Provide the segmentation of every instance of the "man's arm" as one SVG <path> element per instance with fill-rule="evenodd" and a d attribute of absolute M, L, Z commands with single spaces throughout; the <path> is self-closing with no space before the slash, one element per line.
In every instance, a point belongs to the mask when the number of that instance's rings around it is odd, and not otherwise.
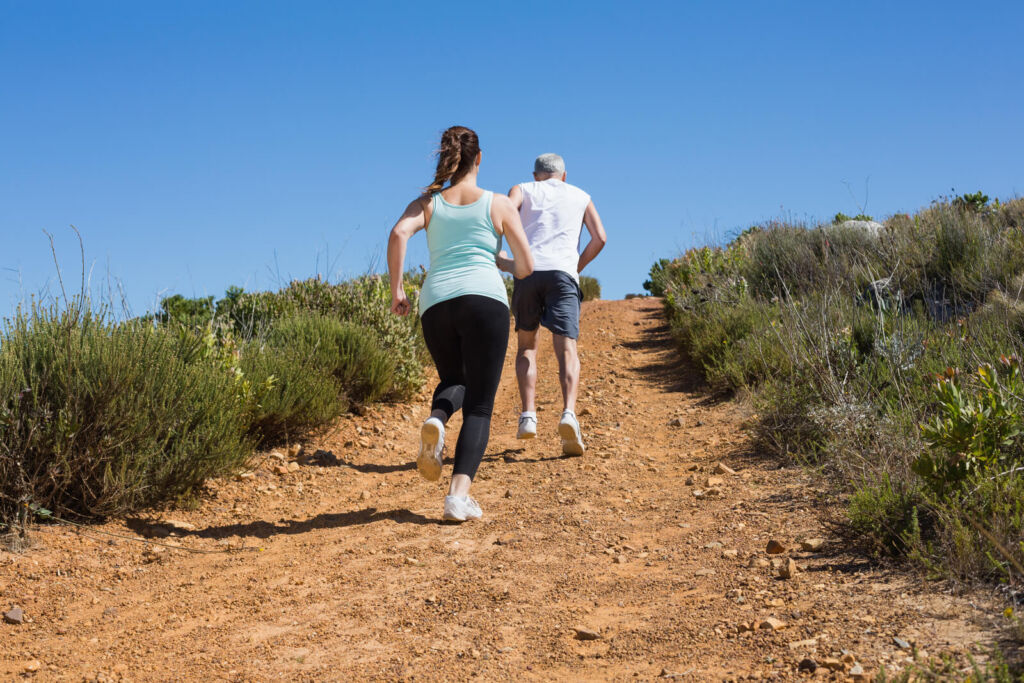
<path fill-rule="evenodd" d="M 577 267 L 577 272 L 581 272 L 598 254 L 603 249 L 607 242 L 607 237 L 600 217 L 592 200 L 586 208 L 584 215 L 583 222 L 590 235 L 590 241 L 580 255 Z"/>
<path fill-rule="evenodd" d="M 523 201 L 523 195 L 520 187 L 518 184 L 509 189 L 508 195 L 514 207 L 517 211 L 521 209 Z"/>
<path fill-rule="evenodd" d="M 495 212 L 501 226 L 501 233 L 511 249 L 514 258 L 510 261 L 503 250 L 496 257 L 496 261 L 500 269 L 512 273 L 515 278 L 522 279 L 530 275 L 533 271 L 533 261 L 528 242 L 522 226 L 519 214 L 512 203 L 504 197 L 497 196 L 493 198 L 492 211 Z"/>
<path fill-rule="evenodd" d="M 515 268 L 514 261 L 503 249 L 496 257 L 496 263 L 499 269 L 505 272 L 513 273 Z M 508 196 L 515 211 L 519 211 L 523 202 L 522 190 L 518 184 L 509 189 Z"/>

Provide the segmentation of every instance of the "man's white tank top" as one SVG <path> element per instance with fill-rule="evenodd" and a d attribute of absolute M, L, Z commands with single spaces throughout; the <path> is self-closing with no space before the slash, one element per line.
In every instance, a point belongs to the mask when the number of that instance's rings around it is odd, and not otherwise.
<path fill-rule="evenodd" d="M 579 245 L 585 210 L 592 198 L 582 189 L 554 178 L 542 181 L 519 184 L 523 197 L 520 215 L 533 258 L 535 271 L 559 270 L 567 273 L 578 282 L 578 271 Z"/>

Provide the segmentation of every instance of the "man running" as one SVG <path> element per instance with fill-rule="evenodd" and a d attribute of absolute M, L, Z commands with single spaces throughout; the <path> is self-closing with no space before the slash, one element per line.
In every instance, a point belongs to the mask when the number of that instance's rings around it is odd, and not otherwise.
<path fill-rule="evenodd" d="M 513 205 L 518 208 L 534 261 L 534 273 L 523 279 L 516 279 L 512 299 L 518 342 L 516 371 L 522 406 L 517 435 L 520 439 L 535 438 L 537 428 L 536 397 L 538 328 L 541 324 L 552 332 L 564 404 L 558 428 L 564 454 L 582 455 L 585 448 L 575 410 L 580 374 L 577 344 L 582 293 L 579 286 L 579 273 L 593 260 L 606 244 L 606 234 L 595 206 L 587 192 L 566 182 L 565 163 L 560 155 L 548 153 L 537 157 L 533 174 L 535 181 L 517 185 L 508 192 Z M 513 263 L 504 251 L 497 256 L 498 267 L 512 273 Z M 591 239 L 581 254 L 578 250 L 583 225 L 587 228 Z"/>

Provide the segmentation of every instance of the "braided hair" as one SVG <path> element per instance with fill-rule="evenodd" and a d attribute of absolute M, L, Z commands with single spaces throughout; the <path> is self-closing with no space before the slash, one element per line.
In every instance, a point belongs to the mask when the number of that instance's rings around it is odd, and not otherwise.
<path fill-rule="evenodd" d="M 442 190 L 446 185 L 450 186 L 456 184 L 471 170 L 480 151 L 478 135 L 472 130 L 463 126 L 452 126 L 443 132 L 439 149 L 437 153 L 437 165 L 434 179 L 432 183 L 424 189 L 424 195 L 428 197 Z"/>

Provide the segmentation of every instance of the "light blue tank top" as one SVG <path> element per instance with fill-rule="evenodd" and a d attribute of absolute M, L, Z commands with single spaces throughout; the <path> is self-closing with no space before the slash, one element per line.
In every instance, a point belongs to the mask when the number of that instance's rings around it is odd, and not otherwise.
<path fill-rule="evenodd" d="M 430 267 L 419 297 L 419 311 L 421 315 L 432 305 L 463 295 L 480 295 L 496 299 L 509 306 L 505 285 L 495 262 L 495 256 L 501 248 L 501 236 L 496 233 L 491 217 L 492 192 L 486 190 L 479 199 L 469 204 L 460 206 L 447 203 L 438 192 L 431 196 L 432 214 L 426 231 L 430 258 Z"/>

